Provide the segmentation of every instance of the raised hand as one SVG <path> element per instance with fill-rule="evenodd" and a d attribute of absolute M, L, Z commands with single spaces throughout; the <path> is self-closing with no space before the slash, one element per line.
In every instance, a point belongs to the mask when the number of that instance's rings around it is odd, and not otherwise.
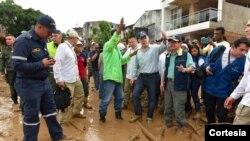
<path fill-rule="evenodd" d="M 162 35 L 162 39 L 165 40 L 167 39 L 167 36 L 165 31 L 161 31 Z"/>
<path fill-rule="evenodd" d="M 119 35 L 124 28 L 125 26 L 124 22 L 124 18 L 121 18 L 120 23 L 116 31 L 118 35 Z"/>

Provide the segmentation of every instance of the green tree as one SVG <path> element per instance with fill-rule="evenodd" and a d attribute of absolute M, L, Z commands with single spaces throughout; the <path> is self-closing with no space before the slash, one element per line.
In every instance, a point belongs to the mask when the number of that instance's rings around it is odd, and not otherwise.
<path fill-rule="evenodd" d="M 109 40 L 111 36 L 111 34 L 110 34 L 112 29 L 111 28 L 110 24 L 109 23 L 105 21 L 101 21 L 99 24 L 99 26 L 97 27 L 92 28 L 92 34 L 91 36 L 94 41 L 100 44 L 103 44 Z"/>
<path fill-rule="evenodd" d="M 15 4 L 13 0 L 5 0 L 0 3 L 0 24 L 2 24 L 6 29 L 7 33 L 14 34 L 12 35 L 17 36 L 21 31 L 30 29 L 32 25 L 34 25 L 38 17 L 43 14 L 43 13 L 38 10 L 35 10 L 31 8 L 27 9 L 22 9 L 22 7 L 16 4 Z"/>

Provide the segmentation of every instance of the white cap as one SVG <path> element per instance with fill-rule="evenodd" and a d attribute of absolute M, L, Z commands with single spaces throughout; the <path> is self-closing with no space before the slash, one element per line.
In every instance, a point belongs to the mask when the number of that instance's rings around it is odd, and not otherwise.
<path fill-rule="evenodd" d="M 73 37 L 74 39 L 74 37 L 79 39 L 80 38 L 78 34 L 75 30 L 71 29 L 72 30 L 68 30 L 66 33 L 66 37 Z"/>
<path fill-rule="evenodd" d="M 96 44 L 93 40 L 91 43 L 91 45 L 95 45 Z"/>
<path fill-rule="evenodd" d="M 78 40 L 77 45 L 83 45 L 81 41 Z"/>
<path fill-rule="evenodd" d="M 181 46 L 184 46 L 187 50 L 188 48 L 187 44 L 183 43 L 182 42 Z"/>

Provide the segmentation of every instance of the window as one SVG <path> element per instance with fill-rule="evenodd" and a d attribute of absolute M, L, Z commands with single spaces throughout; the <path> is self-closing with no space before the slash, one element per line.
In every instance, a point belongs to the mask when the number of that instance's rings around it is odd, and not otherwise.
<path fill-rule="evenodd" d="M 171 17 L 172 25 L 173 29 L 180 28 L 181 26 L 181 15 L 182 17 L 181 12 L 182 11 L 180 7 L 178 7 L 171 10 Z"/>

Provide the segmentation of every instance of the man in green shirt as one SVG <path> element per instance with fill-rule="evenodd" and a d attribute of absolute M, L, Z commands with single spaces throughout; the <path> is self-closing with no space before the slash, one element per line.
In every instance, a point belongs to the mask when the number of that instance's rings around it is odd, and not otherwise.
<path fill-rule="evenodd" d="M 112 96 L 114 93 L 114 103 L 116 119 L 122 120 L 123 119 L 121 115 L 123 98 L 123 94 L 122 85 L 123 81 L 122 68 L 122 64 L 124 64 L 128 62 L 132 56 L 136 54 L 137 51 L 133 52 L 130 54 L 126 56 L 122 56 L 120 51 L 117 46 L 120 40 L 120 34 L 125 25 L 124 26 L 124 22 L 123 18 L 122 18 L 118 27 L 116 31 L 108 42 L 106 42 L 103 48 L 103 92 L 101 102 L 99 108 L 100 119 L 101 123 L 106 121 L 105 117 L 107 112 L 107 107 L 110 102 Z"/>

